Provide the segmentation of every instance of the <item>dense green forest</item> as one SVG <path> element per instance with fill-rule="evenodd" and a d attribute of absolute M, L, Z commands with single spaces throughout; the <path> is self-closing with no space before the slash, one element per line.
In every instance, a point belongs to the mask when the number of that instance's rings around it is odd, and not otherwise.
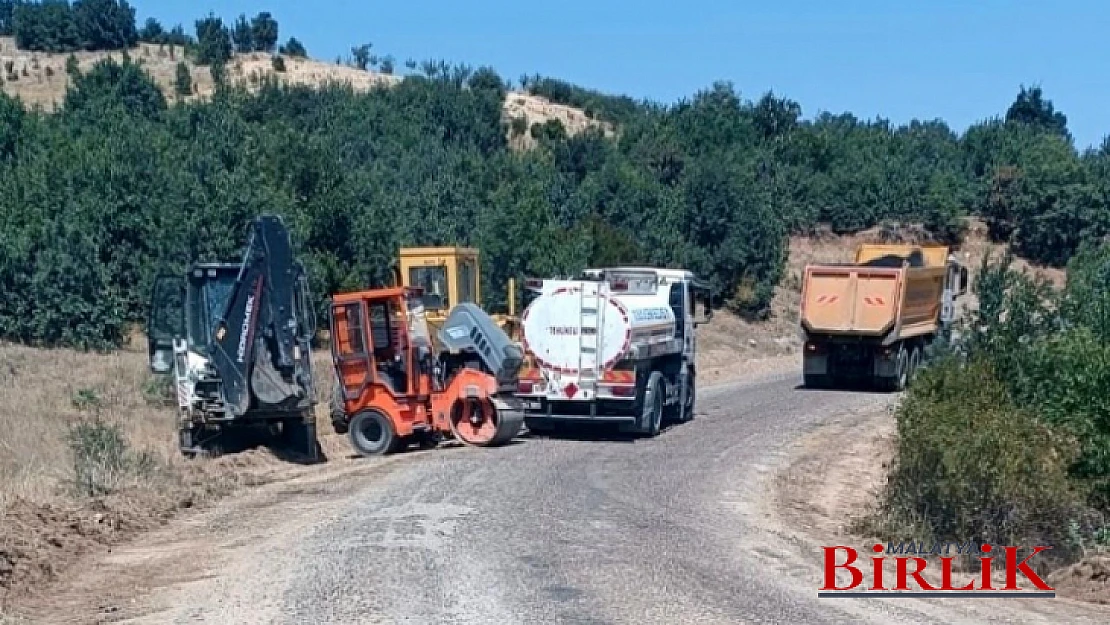
<path fill-rule="evenodd" d="M 521 77 L 519 86 L 616 124 L 616 139 L 592 131 L 569 138 L 557 122 L 529 129 L 502 117 L 502 103 L 510 84 L 491 69 L 427 62 L 398 86 L 359 93 L 337 86 L 317 90 L 266 83 L 255 93 L 222 83 L 211 101 L 169 104 L 138 63 L 103 61 L 84 75 L 76 75 L 58 112 L 27 111 L 18 100 L 0 96 L 0 337 L 37 344 L 109 347 L 119 344 L 128 324 L 144 319 L 147 288 L 158 271 L 180 271 L 189 260 L 236 258 L 250 217 L 266 210 L 284 214 L 309 265 L 316 294 L 382 282 L 400 244 L 472 244 L 482 249 L 487 301 L 498 306 L 509 276 L 566 274 L 589 264 L 630 262 L 687 266 L 710 279 L 721 301 L 740 314 L 762 315 L 782 274 L 787 236 L 826 225 L 843 234 L 890 221 L 922 223 L 941 240 L 959 238 L 959 217 L 975 212 L 988 220 L 993 234 L 1032 260 L 1064 264 L 1083 240 L 1102 237 L 1110 214 L 1110 151 L 1076 152 L 1063 117 L 1037 88 L 1023 88 L 1006 114 L 958 133 L 940 121 L 916 121 L 906 125 L 825 113 L 804 120 L 799 103 L 771 94 L 747 101 L 728 83 L 713 84 L 685 101 L 667 105 L 605 95 L 542 76 Z M 142 36 L 183 38 L 196 59 L 219 63 L 233 49 L 274 51 L 279 26 L 267 12 L 229 27 L 212 15 L 197 20 L 195 38 L 148 21 Z M 111 4 L 123 25 L 107 41 L 130 41 L 135 12 L 123 1 L 25 3 L 0 1 L 0 26 L 20 29 L 21 15 L 70 11 L 75 24 L 85 5 Z M 523 153 L 509 150 L 509 133 L 531 132 L 540 145 Z"/>

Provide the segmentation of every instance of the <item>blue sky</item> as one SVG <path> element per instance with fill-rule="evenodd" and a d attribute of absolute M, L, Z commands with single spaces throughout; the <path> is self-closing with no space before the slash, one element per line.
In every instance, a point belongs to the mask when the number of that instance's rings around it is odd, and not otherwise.
<path fill-rule="evenodd" d="M 1098 143 L 1110 130 L 1110 75 L 1100 64 L 1110 59 L 1110 3 L 1087 0 L 1025 1 L 774 0 L 763 2 L 708 0 L 615 2 L 602 0 L 483 1 L 436 0 L 389 2 L 339 0 L 134 0 L 140 22 L 149 16 L 157 17 L 168 27 L 180 21 L 192 34 L 194 19 L 211 11 L 229 22 L 239 15 L 269 10 L 279 22 L 282 42 L 293 34 L 305 44 L 312 57 L 328 60 L 350 53 L 351 46 L 369 40 L 378 54 L 392 54 L 399 62 L 432 58 L 494 67 L 507 79 L 538 72 L 604 91 L 669 102 L 689 96 L 719 80 L 731 80 L 747 99 L 771 89 L 800 103 L 807 118 L 820 111 L 851 112 L 866 118 L 880 116 L 901 124 L 911 119 L 944 119 L 959 132 L 979 120 L 1003 114 L 1023 84 L 1038 84 L 1066 116 L 1079 148 Z"/>

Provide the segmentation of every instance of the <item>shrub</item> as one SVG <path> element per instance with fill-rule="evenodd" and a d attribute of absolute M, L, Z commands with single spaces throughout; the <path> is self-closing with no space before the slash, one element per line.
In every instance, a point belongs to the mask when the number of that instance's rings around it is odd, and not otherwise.
<path fill-rule="evenodd" d="M 979 359 L 965 364 L 949 359 L 921 372 L 896 415 L 899 440 L 895 464 L 882 502 L 886 531 L 904 538 L 907 530 L 924 539 L 960 541 L 974 540 L 1005 545 L 1052 544 L 1054 557 L 1073 558 L 1077 548 L 1067 529 L 1074 524 L 1092 535 L 1096 526 L 1082 502 L 1083 495 L 1068 478 L 1068 467 L 1077 456 L 1076 442 L 1041 424 L 1032 412 L 1016 406 L 994 368 L 987 362 Z"/>
<path fill-rule="evenodd" d="M 180 97 L 189 96 L 192 92 L 192 77 L 191 72 L 188 66 L 184 61 L 179 61 L 175 70 L 175 93 Z"/>
<path fill-rule="evenodd" d="M 150 474 L 155 466 L 154 457 L 147 453 L 135 453 L 130 450 L 122 430 L 118 424 L 110 424 L 97 419 L 78 422 L 72 426 L 67 434 L 67 442 L 73 454 L 74 464 L 74 484 L 79 494 L 90 497 L 103 496 L 117 491 L 131 478 Z"/>
<path fill-rule="evenodd" d="M 169 376 L 159 376 L 151 375 L 142 384 L 141 391 L 145 402 L 150 405 L 158 407 L 170 407 L 174 405 L 176 397 L 174 384 Z"/>
<path fill-rule="evenodd" d="M 1025 403 L 1046 423 L 1066 431 L 1078 441 L 1080 454 L 1069 468 L 1071 476 L 1091 487 L 1093 504 L 1110 510 L 1110 396 L 1105 392 L 1110 386 L 1110 348 L 1089 329 L 1080 326 L 1034 345 L 1024 353 L 1022 365 L 1011 382 L 1012 392 L 1019 402 Z"/>

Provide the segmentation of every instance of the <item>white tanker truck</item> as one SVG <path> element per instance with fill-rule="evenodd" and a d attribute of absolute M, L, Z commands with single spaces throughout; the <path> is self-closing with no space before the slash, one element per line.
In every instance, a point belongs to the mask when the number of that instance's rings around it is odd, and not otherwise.
<path fill-rule="evenodd" d="M 527 361 L 519 376 L 518 396 L 524 403 L 526 424 L 531 431 L 545 432 L 561 421 L 618 422 L 622 430 L 657 436 L 664 421 L 685 422 L 693 417 L 696 388 L 696 326 L 708 322 L 712 314 L 707 286 L 685 269 L 628 268 L 588 269 L 577 279 L 525 280 L 527 290 L 537 295 L 522 314 L 523 345 Z"/>

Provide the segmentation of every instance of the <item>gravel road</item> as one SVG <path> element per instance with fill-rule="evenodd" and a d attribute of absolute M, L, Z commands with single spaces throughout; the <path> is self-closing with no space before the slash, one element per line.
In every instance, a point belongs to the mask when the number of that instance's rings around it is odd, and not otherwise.
<path fill-rule="evenodd" d="M 103 619 L 158 623 L 648 623 L 1051 622 L 1108 621 L 1107 616 L 1057 600 L 1030 607 L 1003 600 L 817 599 L 821 579 L 818 556 L 768 511 L 767 485 L 795 439 L 840 412 L 887 405 L 890 396 L 843 392 L 814 392 L 797 389 L 799 375 L 773 374 L 701 391 L 696 420 L 664 431 L 658 438 L 525 437 L 505 448 L 487 450 L 453 447 L 361 462 L 372 470 L 293 485 L 233 502 L 163 532 L 140 547 L 121 550 L 89 574 L 114 578 L 135 591 L 98 597 Z M 62 595 L 57 602 L 71 617 L 85 608 Z M 96 595 L 97 583 L 85 582 L 82 597 Z"/>

